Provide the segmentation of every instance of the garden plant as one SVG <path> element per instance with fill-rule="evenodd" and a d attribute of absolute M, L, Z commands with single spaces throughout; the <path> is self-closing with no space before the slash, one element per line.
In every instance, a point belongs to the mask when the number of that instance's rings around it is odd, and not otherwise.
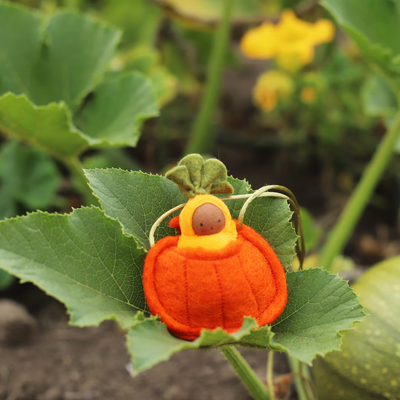
<path fill-rule="evenodd" d="M 192 18 L 189 2 L 165 1 L 138 6 L 150 20 L 137 36 L 131 26 L 121 42 L 121 31 L 96 17 L 39 3 L 40 11 L 0 0 L 0 131 L 4 137 L 0 154 L 0 277 L 0 289 L 10 286 L 13 276 L 34 284 L 66 306 L 71 326 L 97 326 L 105 320 L 114 320 L 124 333 L 134 375 L 148 369 L 186 349 L 216 350 L 222 352 L 254 399 L 278 399 L 272 373 L 275 352 L 287 353 L 299 399 L 400 399 L 400 331 L 399 327 L 400 257 L 385 260 L 367 271 L 352 288 L 340 275 L 340 257 L 400 143 L 399 68 L 400 0 L 323 0 L 319 2 L 273 1 L 277 16 L 266 22 L 245 19 L 261 11 L 257 2 L 221 0 L 207 7 L 207 0 L 192 0 L 198 18 Z M 265 70 L 254 82 L 253 101 L 263 128 L 280 130 L 280 146 L 305 146 L 310 140 L 336 160 L 334 145 L 347 144 L 347 136 L 355 133 L 355 142 L 372 150 L 376 142 L 366 134 L 378 121 L 386 131 L 333 227 L 320 247 L 308 213 L 300 208 L 293 191 L 279 184 L 251 187 L 247 181 L 229 175 L 230 165 L 213 158 L 219 136 L 213 122 L 220 99 L 222 73 L 227 64 L 232 25 L 238 20 L 243 25 L 239 56 L 265 63 Z M 162 118 L 174 96 L 187 90 L 186 82 L 196 80 L 192 73 L 180 80 L 164 52 L 177 50 L 160 40 L 161 51 L 151 45 L 164 8 L 186 21 L 180 28 L 166 24 L 179 38 L 190 37 L 201 52 L 201 39 L 212 47 L 203 66 L 205 79 L 198 112 L 180 150 L 181 161 L 154 173 L 139 171 L 123 150 L 137 145 L 145 123 L 154 128 L 154 116 Z M 256 374 L 237 349 L 246 347 L 268 351 L 266 383 Z M 340 28 L 349 37 L 365 64 L 356 68 L 333 41 Z M 81 201 L 73 205 L 58 193 L 61 181 L 65 179 Z M 117 13 L 109 1 L 109 20 L 121 21 L 125 12 Z M 362 97 L 348 87 L 366 81 Z M 316 250 L 315 257 L 303 260 L 308 245 Z M 310 2 L 321 18 L 308 13 Z M 244 247 L 231 257 L 237 243 Z M 169 140 L 158 133 L 155 142 Z M 188 35 L 193 25 L 201 31 Z M 299 158 L 311 155 L 303 149 Z M 127 13 L 131 2 L 123 2 Z M 309 21 L 295 15 L 305 13 Z M 362 113 L 356 122 L 350 117 Z"/>

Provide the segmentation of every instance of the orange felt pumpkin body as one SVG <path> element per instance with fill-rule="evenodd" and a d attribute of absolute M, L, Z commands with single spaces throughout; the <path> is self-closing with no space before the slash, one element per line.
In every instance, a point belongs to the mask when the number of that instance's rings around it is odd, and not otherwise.
<path fill-rule="evenodd" d="M 210 250 L 199 248 L 177 248 L 179 236 L 166 237 L 155 244 L 146 257 L 143 275 L 143 282 L 145 294 L 150 310 L 154 315 L 159 315 L 172 334 L 185 340 L 194 340 L 199 336 L 202 328 L 212 329 L 220 327 L 230 333 L 237 331 L 242 325 L 244 316 L 252 316 L 260 326 L 270 324 L 279 317 L 286 305 L 287 295 L 285 272 L 277 256 L 268 243 L 257 232 L 243 224 L 243 229 L 238 232 L 237 239 L 222 249 Z"/>

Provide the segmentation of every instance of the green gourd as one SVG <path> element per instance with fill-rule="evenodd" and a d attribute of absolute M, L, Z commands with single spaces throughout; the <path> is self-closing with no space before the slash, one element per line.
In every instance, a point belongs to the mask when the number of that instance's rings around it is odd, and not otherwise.
<path fill-rule="evenodd" d="M 323 358 L 319 357 L 314 364 L 314 375 L 317 392 L 320 400 L 347 400 L 352 399 L 373 400 L 400 399 L 400 257 L 396 257 L 380 263 L 368 270 L 357 282 L 353 287 L 365 309 L 367 316 L 362 322 L 355 325 L 355 329 L 344 332 L 343 343 L 340 350 L 329 353 Z"/>

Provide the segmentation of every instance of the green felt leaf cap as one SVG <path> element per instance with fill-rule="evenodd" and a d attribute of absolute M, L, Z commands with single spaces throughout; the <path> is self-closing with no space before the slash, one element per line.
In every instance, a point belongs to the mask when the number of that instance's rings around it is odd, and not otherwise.
<path fill-rule="evenodd" d="M 195 197 L 198 194 L 233 194 L 233 188 L 227 181 L 227 171 L 225 165 L 219 160 L 213 158 L 205 161 L 201 155 L 197 154 L 190 154 L 182 159 L 177 166 L 166 173 L 166 178 L 176 183 L 177 184 L 182 195 L 187 198 Z"/>

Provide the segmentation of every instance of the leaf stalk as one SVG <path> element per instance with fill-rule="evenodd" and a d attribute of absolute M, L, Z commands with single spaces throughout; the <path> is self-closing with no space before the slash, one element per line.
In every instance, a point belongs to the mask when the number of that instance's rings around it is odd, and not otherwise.
<path fill-rule="evenodd" d="M 274 355 L 274 351 L 269 351 L 267 366 L 267 370 L 266 379 L 268 391 L 270 399 L 271 400 L 275 400 L 275 393 L 273 381 L 273 367 Z"/>
<path fill-rule="evenodd" d="M 201 102 L 200 109 L 197 116 L 185 150 L 185 154 L 196 153 L 204 154 L 212 150 L 214 144 L 215 138 L 213 131 L 209 128 L 211 116 L 216 107 L 220 86 L 222 72 L 227 44 L 230 34 L 230 23 L 233 10 L 234 0 L 224 0 L 223 4 L 221 20 L 218 26 L 207 70 L 207 80 L 204 93 Z"/>
<path fill-rule="evenodd" d="M 265 385 L 259 378 L 245 360 L 236 348 L 232 346 L 225 346 L 220 348 L 220 350 L 232 366 L 235 371 L 249 392 L 252 397 L 256 400 L 272 400 L 269 396 Z"/>
<path fill-rule="evenodd" d="M 316 400 L 316 395 L 312 391 L 310 387 L 311 383 L 311 376 L 309 371 L 307 365 L 299 360 L 299 359 L 288 354 L 288 359 L 290 368 L 294 375 L 294 382 L 299 400 Z M 306 384 L 305 378 L 310 383 Z"/>
<path fill-rule="evenodd" d="M 360 180 L 338 220 L 338 221 L 329 235 L 320 257 L 319 264 L 329 271 L 331 270 L 333 261 L 337 256 L 341 254 L 348 240 L 367 205 L 371 196 L 377 185 L 392 156 L 395 145 L 399 137 L 400 131 L 400 109 L 396 115 L 389 129 L 382 140 L 372 159 L 365 170 Z"/>

